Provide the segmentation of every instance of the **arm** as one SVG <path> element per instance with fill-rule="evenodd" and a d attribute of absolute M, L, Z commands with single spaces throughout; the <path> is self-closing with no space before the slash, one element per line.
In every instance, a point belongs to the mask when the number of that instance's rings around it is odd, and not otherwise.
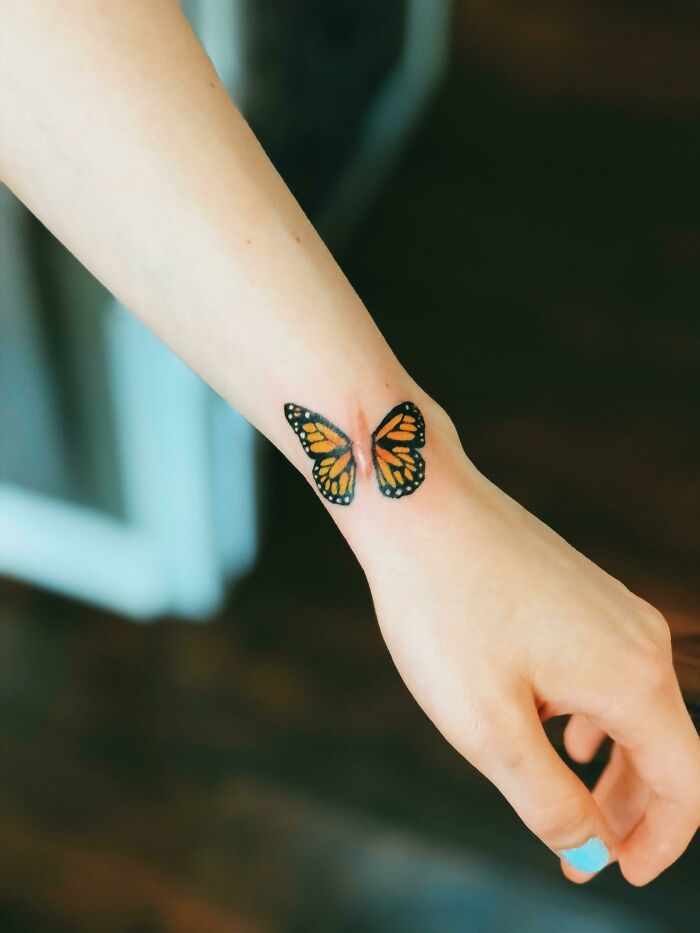
<path fill-rule="evenodd" d="M 384 637 L 408 687 L 445 737 L 501 789 L 527 825 L 556 853 L 572 850 L 569 861 L 594 871 L 611 855 L 632 883 L 646 883 L 679 856 L 693 836 L 700 812 L 700 747 L 673 674 L 667 626 L 658 613 L 588 561 L 482 477 L 466 457 L 448 417 L 408 376 L 231 102 L 176 4 L 167 0 L 75 0 L 70 4 L 38 0 L 4 0 L 0 5 L 0 170 L 3 180 L 97 277 L 311 479 L 311 463 L 285 417 L 284 403 L 298 402 L 323 415 L 352 438 L 358 473 L 357 496 L 348 508 L 322 500 L 366 572 Z M 426 421 L 426 481 L 405 502 L 382 498 L 374 478 L 369 435 L 387 412 L 405 399 L 417 404 Z M 605 732 L 617 742 L 611 762 L 592 795 L 560 759 L 541 730 L 543 717 L 574 712 L 566 736 L 568 750 L 579 761 L 592 757 Z M 591 877 L 564 864 L 574 881 Z"/>

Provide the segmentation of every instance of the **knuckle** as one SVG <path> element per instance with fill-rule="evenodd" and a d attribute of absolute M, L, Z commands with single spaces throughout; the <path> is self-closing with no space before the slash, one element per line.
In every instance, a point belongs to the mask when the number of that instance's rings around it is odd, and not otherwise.
<path fill-rule="evenodd" d="M 672 681 L 675 675 L 671 655 L 664 646 L 652 639 L 646 638 L 637 642 L 630 648 L 628 660 L 629 670 L 632 683 L 636 684 L 638 691 L 644 694 L 655 693 L 666 688 Z"/>
<path fill-rule="evenodd" d="M 665 837 L 657 840 L 653 848 L 653 852 L 657 860 L 660 860 L 664 864 L 669 864 L 677 854 L 676 845 L 672 843 L 672 841 Z"/>
<path fill-rule="evenodd" d="M 643 609 L 643 619 L 646 630 L 653 641 L 663 650 L 670 654 L 671 650 L 671 635 L 670 628 L 663 614 L 653 606 L 644 602 Z"/>
<path fill-rule="evenodd" d="M 556 847 L 565 847 L 586 837 L 590 821 L 587 809 L 582 803 L 579 796 L 574 793 L 554 800 L 542 803 L 533 811 L 531 821 L 531 828 L 541 837 Z"/>

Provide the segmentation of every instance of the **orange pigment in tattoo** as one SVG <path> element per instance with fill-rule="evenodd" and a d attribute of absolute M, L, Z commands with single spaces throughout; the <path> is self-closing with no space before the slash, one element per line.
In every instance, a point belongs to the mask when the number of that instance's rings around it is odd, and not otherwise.
<path fill-rule="evenodd" d="M 419 451 L 425 444 L 425 426 L 422 414 L 414 403 L 406 401 L 394 407 L 370 435 L 367 421 L 363 410 L 358 408 L 353 421 L 351 436 L 319 414 L 294 403 L 287 403 L 284 407 L 285 415 L 308 457 L 314 461 L 312 476 L 317 488 L 323 497 L 331 503 L 347 506 L 354 500 L 356 470 L 365 478 L 369 478 L 374 471 L 379 490 L 386 498 L 397 499 L 411 496 L 422 484 L 425 477 L 425 462 Z"/>

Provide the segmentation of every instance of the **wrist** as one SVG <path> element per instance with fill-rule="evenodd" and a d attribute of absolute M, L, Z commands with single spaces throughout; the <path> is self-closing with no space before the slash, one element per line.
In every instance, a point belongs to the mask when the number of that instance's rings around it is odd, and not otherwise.
<path fill-rule="evenodd" d="M 355 453 L 359 463 L 357 495 L 349 508 L 340 509 L 329 506 L 330 512 L 371 582 L 375 575 L 385 574 L 392 564 L 414 565 L 421 548 L 435 546 L 442 526 L 462 510 L 476 493 L 480 476 L 465 454 L 451 418 L 436 402 L 414 385 L 399 393 L 419 408 L 425 423 L 425 443 L 421 450 L 424 477 L 419 488 L 400 498 L 388 495 L 380 486 L 367 444 L 365 451 Z M 382 405 L 396 404 L 396 397 Z"/>

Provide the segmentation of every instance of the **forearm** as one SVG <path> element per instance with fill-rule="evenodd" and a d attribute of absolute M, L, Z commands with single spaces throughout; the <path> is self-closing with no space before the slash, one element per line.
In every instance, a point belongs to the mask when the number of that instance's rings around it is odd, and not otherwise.
<path fill-rule="evenodd" d="M 310 410 L 325 416 L 351 438 L 360 481 L 355 499 L 340 504 L 332 486 L 323 500 L 366 569 L 384 636 L 405 682 L 445 737 L 499 786 L 525 821 L 549 847 L 562 853 L 580 881 L 617 856 L 626 878 L 643 885 L 682 853 L 698 825 L 700 747 L 673 676 L 667 626 L 659 616 L 478 475 L 463 453 L 449 420 L 407 375 L 229 100 L 180 12 L 167 0 L 52 3 L 35 0 L 0 0 L 0 166 L 4 180 L 93 273 L 311 478 L 308 436 L 300 436 Z M 425 444 L 419 412 L 418 468 L 393 490 L 379 491 L 370 434 L 395 405 L 413 401 L 425 416 Z M 616 741 L 616 754 L 592 796 L 554 751 L 541 728 L 540 717 L 574 712 L 567 745 L 579 760 L 589 760 L 606 732 Z M 287 402 L 303 405 L 295 427 Z M 310 568 L 303 595 L 313 589 L 317 568 Z M 412 444 L 408 427 L 398 446 Z"/>
<path fill-rule="evenodd" d="M 5 182 L 115 295 L 146 322 L 169 346 L 309 475 L 311 467 L 283 416 L 283 404 L 292 400 L 320 412 L 352 434 L 372 429 L 392 406 L 407 398 L 428 409 L 432 405 L 404 372 L 360 301 L 228 97 L 184 17 L 169 0 L 53 3 L 6 3 L 2 9 L 0 162 Z"/>

